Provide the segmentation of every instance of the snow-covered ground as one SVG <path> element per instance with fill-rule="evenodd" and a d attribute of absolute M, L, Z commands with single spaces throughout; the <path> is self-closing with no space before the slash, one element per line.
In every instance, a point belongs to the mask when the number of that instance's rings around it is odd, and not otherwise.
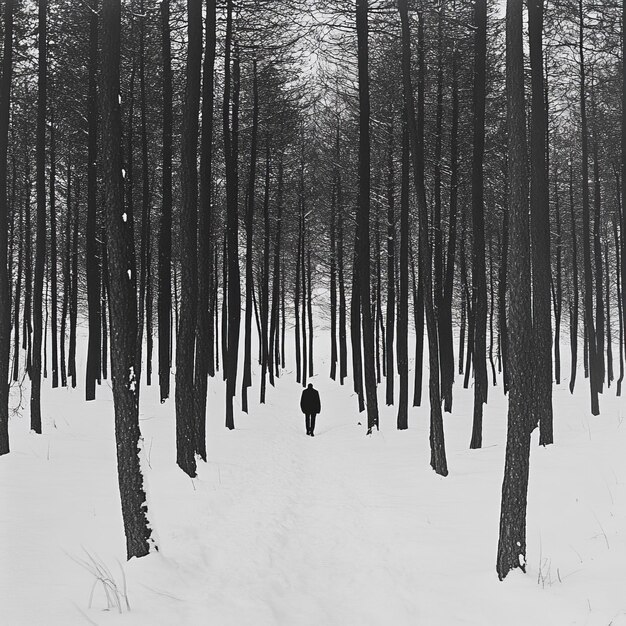
<path fill-rule="evenodd" d="M 199 478 L 191 480 L 175 466 L 174 401 L 159 405 L 157 388 L 141 389 L 141 426 L 144 436 L 144 463 L 150 515 L 160 552 L 126 563 L 116 472 L 111 391 L 105 382 L 95 403 L 84 404 L 82 390 L 50 390 L 46 380 L 43 397 L 44 435 L 29 434 L 27 409 L 10 422 L 12 452 L 0 460 L 0 623 L 8 626 L 130 625 L 427 625 L 626 625 L 626 414 L 624 401 L 607 390 L 601 400 L 602 416 L 593 419 L 588 410 L 588 383 L 581 378 L 572 398 L 564 381 L 554 392 L 556 444 L 543 449 L 533 437 L 528 515 L 528 573 L 515 572 L 500 583 L 495 568 L 507 407 L 500 388 L 491 389 L 484 425 L 483 449 L 470 451 L 472 392 L 456 381 L 454 414 L 444 416 L 450 476 L 441 479 L 429 468 L 428 409 L 411 409 L 409 431 L 395 431 L 395 408 L 381 406 L 381 431 L 368 438 L 349 387 L 328 381 L 324 335 L 316 345 L 317 386 L 323 401 L 314 439 L 305 435 L 294 372 L 285 372 L 263 407 L 257 404 L 258 384 L 252 389 L 251 415 L 236 414 L 236 431 L 224 429 L 223 383 L 211 381 L 207 435 L 209 462 L 199 464 Z M 131 611 L 109 610 L 102 585 L 78 561 L 89 560 L 88 554 L 108 567 L 121 590 L 125 578 Z"/>

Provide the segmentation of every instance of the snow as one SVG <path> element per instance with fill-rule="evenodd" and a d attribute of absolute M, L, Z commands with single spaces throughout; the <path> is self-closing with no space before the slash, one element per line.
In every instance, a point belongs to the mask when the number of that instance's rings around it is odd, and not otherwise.
<path fill-rule="evenodd" d="M 198 463 L 198 478 L 190 479 L 175 466 L 174 397 L 161 406 L 157 387 L 141 389 L 142 458 L 151 522 L 160 551 L 126 563 L 116 470 L 112 397 L 107 381 L 98 390 L 98 401 L 85 404 L 83 389 L 43 389 L 43 436 L 29 433 L 27 407 L 10 419 L 12 453 L 0 459 L 0 601 L 2 623 L 12 626 L 94 624 L 169 626 L 173 624 L 266 625 L 485 625 L 626 624 L 626 436 L 624 402 L 607 389 L 601 400 L 602 416 L 589 415 L 588 383 L 581 378 L 572 398 L 564 381 L 555 390 L 555 444 L 542 449 L 533 434 L 528 511 L 526 574 L 516 571 L 499 583 L 495 568 L 506 424 L 506 404 L 499 388 L 491 389 L 484 421 L 483 449 L 469 450 L 473 391 L 455 382 L 454 415 L 444 415 L 450 476 L 439 478 L 429 467 L 427 408 L 411 409 L 409 431 L 395 430 L 396 410 L 381 403 L 381 430 L 368 437 L 349 385 L 342 387 L 327 379 L 326 334 L 316 344 L 316 366 L 321 373 L 312 380 L 323 400 L 314 438 L 306 437 L 294 372 L 288 370 L 269 391 L 266 406 L 257 405 L 258 377 L 250 394 L 251 415 L 236 412 L 236 430 L 225 430 L 222 379 L 210 382 L 207 433 L 208 463 Z M 86 560 L 85 550 L 108 567 L 121 588 L 125 572 L 131 611 L 108 610 L 102 585 L 97 585 L 89 608 L 94 577 L 75 560 Z"/>

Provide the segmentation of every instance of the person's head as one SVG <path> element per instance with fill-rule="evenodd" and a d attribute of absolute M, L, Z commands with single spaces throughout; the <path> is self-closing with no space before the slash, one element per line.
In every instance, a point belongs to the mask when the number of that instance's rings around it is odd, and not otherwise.
<path fill-rule="evenodd" d="M 309 383 L 308 386 L 309 389 L 313 389 L 313 387 L 312 383 Z"/>

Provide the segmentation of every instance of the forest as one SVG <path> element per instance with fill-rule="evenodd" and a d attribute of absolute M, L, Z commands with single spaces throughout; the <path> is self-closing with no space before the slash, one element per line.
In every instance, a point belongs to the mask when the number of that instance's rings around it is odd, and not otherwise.
<path fill-rule="evenodd" d="M 13 455 L 9 433 L 19 413 L 36 436 L 46 433 L 46 390 L 76 389 L 85 413 L 112 388 L 119 493 L 128 560 L 158 550 L 140 459 L 144 442 L 140 420 L 144 390 L 151 387 L 175 422 L 174 446 L 178 471 L 193 479 L 207 462 L 207 422 L 237 430 L 239 417 L 260 411 L 286 376 L 301 388 L 321 377 L 349 390 L 360 435 L 375 439 L 386 429 L 408 430 L 416 406 L 426 411 L 430 467 L 441 478 L 455 473 L 443 433 L 459 427 L 453 416 L 471 397 L 469 449 L 482 449 L 485 410 L 492 398 L 506 394 L 506 435 L 496 565 L 500 581 L 513 569 L 526 570 L 526 525 L 532 436 L 544 447 L 558 443 L 553 417 L 555 389 L 585 394 L 577 410 L 603 419 L 603 406 L 620 396 L 624 377 L 626 241 L 626 124 L 624 110 L 626 5 L 605 0 L 351 0 L 2 0 L 0 24 L 0 455 Z M 380 414 L 392 406 L 396 423 L 383 423 Z M 213 387 L 223 388 L 223 404 L 210 401 Z"/>

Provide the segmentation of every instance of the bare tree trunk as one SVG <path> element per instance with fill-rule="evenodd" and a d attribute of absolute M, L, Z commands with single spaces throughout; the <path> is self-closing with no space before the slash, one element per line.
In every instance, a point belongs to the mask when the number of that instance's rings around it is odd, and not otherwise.
<path fill-rule="evenodd" d="M 89 46 L 87 116 L 88 132 L 87 195 L 87 216 L 85 245 L 89 336 L 88 341 L 85 394 L 88 401 L 95 399 L 96 382 L 100 382 L 101 358 L 101 314 L 100 310 L 101 270 L 98 252 L 97 184 L 98 136 L 98 69 L 99 55 L 98 26 L 99 0 L 90 0 L 89 5 Z"/>
<path fill-rule="evenodd" d="M 528 182 L 524 93 L 522 27 L 522 0 L 508 0 L 506 18 L 506 53 L 507 125 L 508 143 L 510 234 L 509 277 L 509 358 L 510 380 L 507 439 L 496 570 L 500 581 L 514 568 L 526 569 L 526 517 L 530 448 L 530 433 L 533 426 L 532 405 L 532 387 L 527 384 L 532 375 L 532 317 L 530 291 L 531 276 L 528 213 Z"/>
<path fill-rule="evenodd" d="M 394 405 L 394 381 L 395 377 L 394 352 L 395 310 L 396 305 L 395 282 L 395 231 L 395 199 L 394 195 L 395 187 L 394 160 L 393 148 L 394 142 L 394 133 L 393 120 L 389 122 L 388 135 L 387 176 L 387 285 L 386 312 L 386 405 Z"/>
<path fill-rule="evenodd" d="M 31 389 L 30 407 L 31 419 L 31 429 L 38 434 L 42 431 L 40 398 L 41 392 L 43 317 L 44 270 L 45 266 L 47 230 L 46 225 L 46 188 L 45 184 L 46 164 L 46 114 L 47 92 L 47 0 L 39 0 L 38 41 L 38 82 L 36 152 L 36 190 L 37 200 L 35 265 L 33 291 L 33 324 L 34 328 L 32 350 Z"/>
<path fill-rule="evenodd" d="M 446 457 L 439 382 L 439 360 L 436 322 L 433 301 L 431 263 L 431 255 L 428 238 L 428 212 L 424 185 L 423 122 L 424 118 L 423 101 L 424 97 L 423 24 L 423 17 L 418 13 L 420 49 L 418 95 L 418 118 L 416 123 L 410 68 L 410 39 L 407 0 L 399 0 L 398 4 L 402 25 L 402 65 L 405 101 L 407 109 L 407 118 L 419 214 L 420 268 L 424 283 L 424 296 L 427 330 L 429 345 L 429 369 L 430 429 L 431 467 L 439 474 L 445 476 L 448 474 Z"/>
<path fill-rule="evenodd" d="M 159 377 L 160 399 L 162 403 L 169 397 L 170 387 L 172 292 L 171 276 L 172 268 L 171 258 L 172 202 L 172 81 L 170 27 L 170 0 L 161 0 L 161 11 L 163 95 L 162 158 L 162 201 L 160 221 L 158 258 L 158 329 Z"/>
<path fill-rule="evenodd" d="M 597 339 L 593 313 L 593 281 L 591 259 L 590 224 L 588 156 L 588 136 L 586 108 L 586 70 L 584 56 L 584 13 L 582 0 L 579 0 L 579 37 L 580 97 L 581 129 L 582 185 L 582 220 L 584 288 L 584 313 L 585 327 L 587 331 L 586 348 L 588 352 L 591 405 L 592 415 L 599 415 L 599 409 L 598 394 L 600 390 L 600 384 L 597 351 Z"/>
<path fill-rule="evenodd" d="M 572 291 L 569 315 L 570 322 L 569 325 L 571 360 L 571 364 L 569 388 L 571 394 L 573 393 L 575 385 L 577 369 L 578 334 L 578 311 L 579 307 L 578 278 L 578 257 L 575 213 L 574 208 L 573 169 L 572 157 L 570 154 L 569 179 L 569 196 L 571 227 L 572 245 Z"/>
<path fill-rule="evenodd" d="M 12 75 L 13 41 L 13 14 L 14 4 L 13 0 L 6 0 L 4 8 L 4 40 L 0 97 L 0 456 L 10 452 L 8 427 L 9 413 L 9 363 L 11 331 L 11 289 L 9 279 L 8 254 L 8 237 L 7 166 L 8 135 L 10 120 L 10 106 Z M 18 327 L 18 318 L 15 322 L 16 332 Z M 19 294 L 19 281 L 17 294 Z"/>
<path fill-rule="evenodd" d="M 50 279 L 51 323 L 51 349 L 52 387 L 57 388 L 59 384 L 58 339 L 58 313 L 57 300 L 58 284 L 57 267 L 58 263 L 57 246 L 57 227 L 56 204 L 56 143 L 54 117 L 51 113 L 50 132 L 50 252 Z"/>
<path fill-rule="evenodd" d="M 196 476 L 196 464 L 195 460 L 196 442 L 194 389 L 194 365 L 198 294 L 197 241 L 197 213 L 198 191 L 197 158 L 198 119 L 200 99 L 201 63 L 202 49 L 202 0 L 188 0 L 188 42 L 186 72 L 185 104 L 183 118 L 181 157 L 181 181 L 182 197 L 180 223 L 181 255 L 181 293 L 180 326 L 178 330 L 176 346 L 176 386 L 175 390 L 177 463 L 182 470 L 191 477 Z"/>
<path fill-rule="evenodd" d="M 398 312 L 397 335 L 397 367 L 399 375 L 399 395 L 397 421 L 397 429 L 403 430 L 408 428 L 408 295 L 409 247 L 409 187 L 410 183 L 409 174 L 409 147 L 408 128 L 406 120 L 406 106 L 403 111 L 401 161 L 400 231 Z"/>
<path fill-rule="evenodd" d="M 112 335 L 112 374 L 118 471 L 118 475 L 128 559 L 148 554 L 151 543 L 151 530 L 148 525 L 146 500 L 139 458 L 141 436 L 138 417 L 140 376 L 136 345 L 137 337 L 137 306 L 135 261 L 132 220 L 124 219 L 121 150 L 121 121 L 119 97 L 120 85 L 120 0 L 105 0 L 102 9 L 102 102 L 103 171 L 111 297 L 110 307 Z"/>

